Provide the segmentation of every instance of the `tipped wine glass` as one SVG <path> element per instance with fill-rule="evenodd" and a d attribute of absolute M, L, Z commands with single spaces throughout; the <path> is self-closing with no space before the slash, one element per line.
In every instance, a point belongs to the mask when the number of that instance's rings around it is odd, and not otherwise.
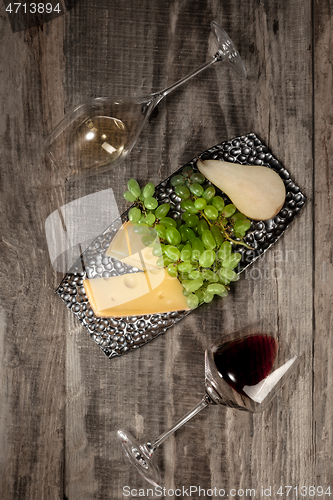
<path fill-rule="evenodd" d="M 226 61 L 230 63 L 241 78 L 246 78 L 246 71 L 242 60 L 233 43 L 227 34 L 214 20 L 210 25 L 218 44 L 218 50 L 210 60 L 182 79 L 164 90 L 141 97 L 129 97 L 121 99 L 99 97 L 91 100 L 74 108 L 58 125 L 46 140 L 46 151 L 55 167 L 62 169 L 67 177 L 76 177 L 83 174 L 88 175 L 108 169 L 110 165 L 117 166 L 127 155 L 131 151 L 139 136 L 143 127 L 153 110 L 164 97 L 197 74 L 219 61 Z"/>
<path fill-rule="evenodd" d="M 237 332 L 223 338 L 221 342 L 207 349 L 205 353 L 205 394 L 201 401 L 171 428 L 159 436 L 156 440 L 141 444 L 129 433 L 123 430 L 118 430 L 117 435 L 126 456 L 139 473 L 151 484 L 155 486 L 161 486 L 160 473 L 154 459 L 154 452 L 167 438 L 203 409 L 210 405 L 217 404 L 251 412 L 261 412 L 266 408 L 294 370 L 298 363 L 298 357 L 290 351 L 288 345 L 271 335 L 260 333 L 248 334 L 244 331 L 241 335 Z"/>

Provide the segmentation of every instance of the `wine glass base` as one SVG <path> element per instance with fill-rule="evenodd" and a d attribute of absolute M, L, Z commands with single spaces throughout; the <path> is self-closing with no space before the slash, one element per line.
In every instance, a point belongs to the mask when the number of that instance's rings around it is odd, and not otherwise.
<path fill-rule="evenodd" d="M 153 462 L 152 456 L 149 456 L 147 452 L 145 451 L 144 446 L 139 444 L 136 439 L 132 437 L 129 433 L 122 430 L 117 430 L 117 436 L 122 446 L 124 452 L 126 456 L 129 460 L 134 466 L 142 477 L 147 481 L 154 486 L 161 486 L 160 477 L 160 473 L 158 468 Z"/>
<path fill-rule="evenodd" d="M 232 65 L 235 70 L 242 79 L 245 79 L 247 75 L 245 67 L 241 57 L 236 49 L 234 44 L 228 35 L 222 27 L 216 22 L 212 20 L 211 25 L 211 29 L 213 33 L 216 38 L 219 45 L 219 52 L 222 59 L 227 59 Z"/>

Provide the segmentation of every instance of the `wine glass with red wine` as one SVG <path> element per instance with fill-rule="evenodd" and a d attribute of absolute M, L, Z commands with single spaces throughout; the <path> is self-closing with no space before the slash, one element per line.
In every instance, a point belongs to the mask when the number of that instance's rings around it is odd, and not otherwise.
<path fill-rule="evenodd" d="M 205 393 L 201 401 L 171 428 L 158 437 L 155 441 L 139 444 L 131 434 L 122 430 L 118 430 L 117 435 L 122 445 L 125 454 L 141 475 L 151 484 L 155 486 L 161 486 L 160 472 L 153 458 L 154 451 L 173 433 L 204 408 L 210 405 L 217 404 L 251 412 L 261 412 L 266 408 L 297 366 L 299 360 L 297 356 L 291 352 L 287 344 L 272 335 L 260 332 L 250 333 L 246 331 L 241 334 L 239 332 L 223 337 L 220 342 L 205 351 Z"/>

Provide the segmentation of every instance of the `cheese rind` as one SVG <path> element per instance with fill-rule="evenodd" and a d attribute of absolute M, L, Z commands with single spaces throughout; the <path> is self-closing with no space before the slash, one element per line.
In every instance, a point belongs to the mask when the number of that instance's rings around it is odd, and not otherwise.
<path fill-rule="evenodd" d="M 182 292 L 182 286 L 178 279 L 170 277 L 165 268 L 155 268 L 141 273 L 132 273 L 124 275 L 107 278 L 102 278 L 88 279 L 84 280 L 84 285 L 85 291 L 91 306 L 96 316 L 101 317 L 115 317 L 164 313 L 169 312 L 183 310 L 188 310 L 187 301 Z"/>

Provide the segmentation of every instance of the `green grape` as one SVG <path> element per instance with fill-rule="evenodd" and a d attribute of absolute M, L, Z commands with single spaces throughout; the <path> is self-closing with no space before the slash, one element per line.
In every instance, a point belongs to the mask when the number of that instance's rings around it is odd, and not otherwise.
<path fill-rule="evenodd" d="M 172 227 L 176 228 L 177 226 L 177 224 L 175 220 L 170 217 L 163 217 L 160 219 L 160 223 L 167 229 L 170 227 Z M 156 212 L 155 213 L 156 215 Z"/>
<path fill-rule="evenodd" d="M 193 230 L 187 226 L 185 225 L 184 225 L 180 227 L 180 231 L 179 229 L 182 239 L 182 241 L 191 241 L 196 236 Z"/>
<path fill-rule="evenodd" d="M 214 188 L 211 186 L 210 186 L 206 188 L 202 196 L 208 203 L 212 200 L 215 195 L 215 188 Z"/>
<path fill-rule="evenodd" d="M 172 261 L 163 255 L 157 259 L 156 264 L 157 266 L 162 268 L 167 266 L 172 263 Z"/>
<path fill-rule="evenodd" d="M 212 205 L 221 213 L 224 208 L 225 204 L 223 198 L 219 196 L 214 196 L 214 197 L 211 202 Z"/>
<path fill-rule="evenodd" d="M 215 207 L 211 205 L 207 205 L 204 209 L 204 213 L 208 219 L 212 220 L 216 220 L 218 217 L 218 211 Z"/>
<path fill-rule="evenodd" d="M 203 289 L 201 288 L 197 290 L 196 289 L 195 294 L 198 298 L 199 303 L 200 303 L 204 302 L 203 297 Z"/>
<path fill-rule="evenodd" d="M 191 262 L 189 261 L 185 261 L 178 264 L 178 270 L 183 273 L 187 273 L 191 271 L 192 267 L 193 267 Z"/>
<path fill-rule="evenodd" d="M 149 234 L 153 235 L 155 239 L 159 240 L 158 239 L 158 235 L 154 227 L 149 227 Z"/>
<path fill-rule="evenodd" d="M 178 274 L 177 267 L 177 265 L 173 263 L 167 266 L 167 271 L 170 276 L 176 278 Z"/>
<path fill-rule="evenodd" d="M 163 248 L 161 244 L 158 243 L 153 246 L 152 253 L 154 256 L 159 257 L 161 256 L 163 252 Z"/>
<path fill-rule="evenodd" d="M 203 253 L 205 249 L 203 243 L 198 237 L 195 237 L 191 239 L 192 253 L 192 259 L 196 261 L 199 260 L 200 257 L 202 253 Z"/>
<path fill-rule="evenodd" d="M 179 228 L 179 232 L 181 236 L 181 239 L 182 243 L 186 243 L 188 240 L 188 239 L 185 233 L 184 232 L 184 228 L 186 227 L 185 225 L 181 225 Z"/>
<path fill-rule="evenodd" d="M 222 297 L 223 297 L 227 296 L 228 292 L 228 291 L 224 285 L 219 283 L 212 283 L 207 286 L 207 292 L 210 293 L 218 295 Z"/>
<path fill-rule="evenodd" d="M 183 285 L 184 287 L 187 292 L 192 293 L 199 289 L 203 284 L 203 280 L 200 278 L 193 280 L 185 280 L 183 281 Z"/>
<path fill-rule="evenodd" d="M 153 226 L 154 223 L 156 219 L 154 214 L 152 213 L 148 214 L 145 218 L 145 221 L 147 225 L 152 226 Z"/>
<path fill-rule="evenodd" d="M 221 246 L 218 252 L 218 259 L 220 260 L 224 260 L 228 258 L 231 255 L 232 247 L 231 243 L 229 241 L 225 241 Z"/>
<path fill-rule="evenodd" d="M 161 255 L 156 261 L 156 265 L 159 267 L 164 267 L 164 259 L 165 259 L 164 255 Z"/>
<path fill-rule="evenodd" d="M 189 198 L 190 194 L 190 190 L 185 186 L 181 186 L 176 186 L 175 188 L 175 192 L 177 196 L 183 200 L 185 200 Z"/>
<path fill-rule="evenodd" d="M 167 216 L 168 213 L 170 209 L 170 204 L 166 203 L 159 205 L 157 209 L 156 207 L 155 214 L 156 218 L 160 219 Z"/>
<path fill-rule="evenodd" d="M 158 206 L 158 202 L 155 198 L 151 196 L 144 199 L 144 203 L 145 207 L 149 210 L 155 210 Z"/>
<path fill-rule="evenodd" d="M 197 231 L 200 236 L 201 236 L 204 230 L 208 230 L 209 228 L 208 224 L 207 224 L 206 220 L 202 219 L 201 219 L 198 224 L 196 228 Z"/>
<path fill-rule="evenodd" d="M 237 232 L 245 234 L 248 229 L 250 229 L 251 223 L 252 222 L 248 219 L 243 219 L 245 220 L 241 220 L 235 223 L 234 227 L 234 231 Z"/>
<path fill-rule="evenodd" d="M 155 239 L 154 235 L 150 234 L 146 234 L 142 236 L 141 240 L 144 245 L 148 247 L 149 246 L 154 242 L 155 242 Z"/>
<path fill-rule="evenodd" d="M 146 224 L 145 220 L 145 216 L 143 213 L 140 219 L 137 224 L 143 225 L 141 224 Z"/>
<path fill-rule="evenodd" d="M 220 268 L 218 272 L 220 278 L 221 278 L 228 282 L 232 281 L 236 281 L 239 279 L 239 275 L 232 270 L 230 269 Z"/>
<path fill-rule="evenodd" d="M 196 172 L 191 175 L 190 179 L 192 183 L 202 184 L 204 183 L 206 179 L 203 174 L 199 173 L 200 172 Z"/>
<path fill-rule="evenodd" d="M 232 221 L 235 223 L 246 219 L 246 216 L 240 212 L 237 211 L 232 217 Z"/>
<path fill-rule="evenodd" d="M 130 202 L 134 202 L 137 198 L 137 196 L 133 195 L 130 191 L 126 191 L 123 193 L 123 197 L 124 197 L 126 201 Z"/>
<path fill-rule="evenodd" d="M 155 191 L 155 187 L 153 183 L 151 182 L 150 182 L 143 188 L 142 193 L 143 198 L 146 198 L 153 197 Z"/>
<path fill-rule="evenodd" d="M 177 229 L 173 227 L 169 227 L 166 231 L 166 240 L 172 245 L 176 245 L 180 244 L 181 240 L 181 235 Z"/>
<path fill-rule="evenodd" d="M 192 174 L 193 172 L 193 168 L 190 166 L 185 166 L 182 170 L 182 174 L 188 176 Z"/>
<path fill-rule="evenodd" d="M 207 290 L 203 290 L 203 299 L 205 303 L 209 303 L 213 300 L 214 294 L 210 292 L 206 289 Z"/>
<path fill-rule="evenodd" d="M 192 205 L 194 206 L 193 202 L 190 200 L 182 200 L 180 204 L 180 207 L 187 212 L 187 209 L 192 207 Z"/>
<path fill-rule="evenodd" d="M 206 268 L 211 267 L 215 260 L 215 252 L 212 250 L 208 250 L 210 249 L 206 250 L 200 255 L 199 262 L 200 266 Z"/>
<path fill-rule="evenodd" d="M 188 243 L 181 249 L 180 259 L 185 262 L 190 260 L 192 256 L 192 249 L 190 244 Z"/>
<path fill-rule="evenodd" d="M 215 248 L 216 247 L 216 243 L 213 235 L 209 229 L 205 229 L 202 233 L 201 235 L 202 241 L 206 249 L 210 249 L 211 250 Z"/>
<path fill-rule="evenodd" d="M 189 212 L 185 212 L 182 214 L 182 218 L 185 223 L 187 220 L 191 215 Z"/>
<path fill-rule="evenodd" d="M 235 282 L 239 280 L 240 276 L 235 272 L 231 270 L 226 270 L 230 272 L 231 273 L 227 275 L 231 277 L 230 281 Z M 232 276 L 231 274 L 232 272 Z"/>
<path fill-rule="evenodd" d="M 141 218 L 142 214 L 140 209 L 136 207 L 132 207 L 129 211 L 128 213 L 128 217 L 131 223 L 136 224 Z"/>
<path fill-rule="evenodd" d="M 224 260 L 223 260 L 222 264 L 224 268 L 233 269 L 237 266 L 241 259 L 241 254 L 239 253 L 233 253 L 233 254 Z"/>
<path fill-rule="evenodd" d="M 234 232 L 233 234 L 236 239 L 242 239 L 245 235 L 246 234 L 245 231 L 243 232 Z"/>
<path fill-rule="evenodd" d="M 199 219 L 197 215 L 190 215 L 186 220 L 186 225 L 191 228 L 196 227 L 199 221 Z"/>
<path fill-rule="evenodd" d="M 227 218 L 232 216 L 235 213 L 236 209 L 235 205 L 233 204 L 229 204 L 225 206 L 222 212 L 222 215 Z"/>
<path fill-rule="evenodd" d="M 183 291 L 182 292 L 185 297 L 187 297 L 191 294 L 188 292 L 187 292 L 183 287 Z"/>
<path fill-rule="evenodd" d="M 190 309 L 195 309 L 199 304 L 199 300 L 196 294 L 191 293 L 191 294 L 188 295 L 187 300 L 187 304 Z"/>
<path fill-rule="evenodd" d="M 219 279 L 218 275 L 210 269 L 203 269 L 201 273 L 202 273 L 202 277 L 205 278 L 203 279 L 211 282 L 217 282 Z"/>
<path fill-rule="evenodd" d="M 170 181 L 170 184 L 174 187 L 181 185 L 183 185 L 185 182 L 185 177 L 184 179 L 183 175 L 176 175 L 172 177 Z"/>
<path fill-rule="evenodd" d="M 181 208 L 190 214 L 193 215 L 197 214 L 199 210 L 195 207 L 194 203 L 190 200 L 183 200 L 180 204 Z"/>
<path fill-rule="evenodd" d="M 165 255 L 172 261 L 178 261 L 180 256 L 180 252 L 176 246 L 172 245 L 166 245 L 165 251 Z"/>
<path fill-rule="evenodd" d="M 197 210 L 203 210 L 205 207 L 207 203 L 207 201 L 203 198 L 198 198 L 194 201 L 194 205 Z"/>
<path fill-rule="evenodd" d="M 155 227 L 155 229 L 160 239 L 162 239 L 162 240 L 166 239 L 166 228 L 161 224 L 156 224 Z"/>
<path fill-rule="evenodd" d="M 219 273 L 219 281 L 225 286 L 229 285 L 230 281 L 226 276 L 220 275 L 220 271 Z"/>
<path fill-rule="evenodd" d="M 188 275 L 189 279 L 194 280 L 200 278 L 201 278 L 201 272 L 199 270 L 195 269 L 194 269 L 190 271 Z"/>
<path fill-rule="evenodd" d="M 145 224 L 141 224 L 139 225 L 135 225 L 133 229 L 134 233 L 141 235 L 144 235 L 148 233 L 149 231 L 149 226 Z"/>
<path fill-rule="evenodd" d="M 141 192 L 140 186 L 139 185 L 137 181 L 133 178 L 132 178 L 128 180 L 127 187 L 129 191 L 130 191 L 135 198 L 137 198 L 140 196 Z"/>
<path fill-rule="evenodd" d="M 196 183 L 195 183 L 190 185 L 190 189 L 191 193 L 192 193 L 196 196 L 201 197 L 203 195 L 204 191 L 203 187 L 200 184 Z"/>
<path fill-rule="evenodd" d="M 220 230 L 216 225 L 212 225 L 210 229 L 211 233 L 213 236 L 217 246 L 218 246 L 222 245 L 224 238 Z"/>

